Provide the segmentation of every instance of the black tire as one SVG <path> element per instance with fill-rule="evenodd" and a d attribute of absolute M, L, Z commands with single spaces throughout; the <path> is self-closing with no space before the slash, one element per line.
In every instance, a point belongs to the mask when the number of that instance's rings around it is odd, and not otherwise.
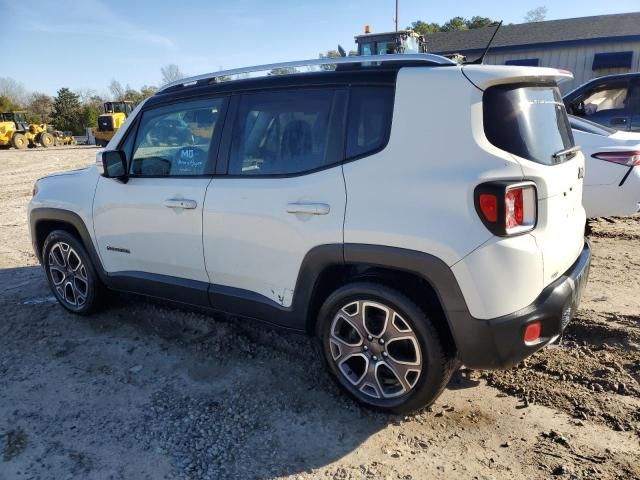
<path fill-rule="evenodd" d="M 47 132 L 44 132 L 40 134 L 39 138 L 39 142 L 44 148 L 48 148 L 54 146 L 55 146 L 55 142 L 54 138 L 51 134 Z"/>
<path fill-rule="evenodd" d="M 442 342 L 432 322 L 422 309 L 402 293 L 381 284 L 366 282 L 357 282 L 341 287 L 329 296 L 320 310 L 316 327 L 316 332 L 325 361 L 332 375 L 339 385 L 358 401 L 369 407 L 397 414 L 407 414 L 423 409 L 435 401 L 447 384 L 453 371 L 454 361 L 448 357 Z M 405 326 L 409 326 L 420 347 L 419 358 L 422 364 L 418 378 L 407 392 L 392 398 L 379 398 L 385 395 L 378 395 L 377 399 L 370 394 L 365 393 L 350 381 L 340 369 L 332 351 L 336 344 L 330 342 L 332 328 L 334 328 L 334 320 L 344 307 L 358 301 L 375 302 L 388 307 L 396 312 Z M 369 355 L 369 362 L 377 358 L 372 353 L 373 345 L 364 338 L 362 340 L 372 348 L 364 354 Z M 389 341 L 385 347 L 377 346 L 389 352 L 383 353 L 388 361 L 391 354 Z M 378 381 L 378 392 L 372 393 L 383 393 L 382 383 Z M 376 364 L 385 362 L 379 357 Z M 379 370 L 375 369 L 377 379 Z M 354 356 L 363 356 L 359 353 Z"/>
<path fill-rule="evenodd" d="M 23 134 L 19 133 L 14 133 L 11 140 L 11 144 L 14 148 L 18 149 L 22 149 L 27 148 L 28 144 L 28 142 L 26 138 Z"/>
<path fill-rule="evenodd" d="M 100 306 L 100 302 L 104 296 L 104 288 L 97 275 L 91 259 L 83 245 L 76 237 L 63 230 L 55 230 L 48 235 L 43 245 L 42 252 L 42 263 L 46 273 L 47 280 L 52 292 L 64 308 L 73 313 L 87 315 L 96 311 Z M 78 268 L 78 259 L 82 268 Z M 63 254 L 70 252 L 65 258 Z M 71 301 L 75 296 L 76 302 Z"/>

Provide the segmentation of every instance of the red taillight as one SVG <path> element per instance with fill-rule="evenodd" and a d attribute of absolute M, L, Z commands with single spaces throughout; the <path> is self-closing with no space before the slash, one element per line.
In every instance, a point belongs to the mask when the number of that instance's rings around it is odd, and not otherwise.
<path fill-rule="evenodd" d="M 598 159 L 622 165 L 629 166 L 640 166 L 640 151 L 622 151 L 620 152 L 601 152 L 593 154 L 592 157 Z"/>
<path fill-rule="evenodd" d="M 531 343 L 537 341 L 541 336 L 542 326 L 540 321 L 536 321 L 529 324 L 526 328 L 524 334 L 524 341 L 527 343 Z"/>
<path fill-rule="evenodd" d="M 481 212 L 484 217 L 486 221 L 494 223 L 497 222 L 498 216 L 498 201 L 496 195 L 492 194 L 479 194 L 479 204 Z"/>
<path fill-rule="evenodd" d="M 493 233 L 500 236 L 507 236 L 526 232 L 532 230 L 537 222 L 537 197 L 535 184 L 531 182 L 511 183 L 507 181 L 499 181 L 482 184 L 476 187 L 475 193 L 476 209 L 485 226 Z"/>
<path fill-rule="evenodd" d="M 523 224 L 524 220 L 523 192 L 523 188 L 516 188 L 507 192 L 505 198 L 505 224 L 507 228 L 513 228 Z"/>

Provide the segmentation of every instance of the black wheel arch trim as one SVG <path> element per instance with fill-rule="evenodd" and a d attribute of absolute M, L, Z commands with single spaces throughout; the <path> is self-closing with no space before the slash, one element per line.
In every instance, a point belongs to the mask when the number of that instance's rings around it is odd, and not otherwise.
<path fill-rule="evenodd" d="M 75 229 L 78 233 L 82 242 L 90 257 L 96 272 L 102 282 L 107 283 L 107 275 L 103 268 L 100 258 L 87 228 L 81 217 L 76 213 L 69 210 L 45 207 L 31 209 L 29 216 L 29 222 L 31 238 L 34 251 L 40 263 L 42 263 L 42 245 L 38 243 L 38 237 L 37 233 L 38 225 L 42 222 L 57 222 L 69 225 Z"/>

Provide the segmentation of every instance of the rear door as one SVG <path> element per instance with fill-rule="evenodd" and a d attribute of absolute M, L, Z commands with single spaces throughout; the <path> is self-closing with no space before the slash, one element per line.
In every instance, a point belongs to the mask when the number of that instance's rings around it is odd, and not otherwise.
<path fill-rule="evenodd" d="M 346 196 L 341 164 L 343 148 L 343 130 L 346 89 L 318 87 L 248 93 L 232 97 L 222 144 L 217 175 L 207 189 L 203 213 L 204 252 L 207 271 L 212 282 L 212 301 L 218 293 L 250 298 L 282 307 L 290 307 L 301 264 L 309 251 L 320 245 L 342 245 Z"/>
<path fill-rule="evenodd" d="M 556 279 L 570 267 L 579 255 L 584 243 L 585 214 L 582 204 L 582 196 L 584 172 L 584 155 L 579 151 L 571 151 L 576 146 L 563 101 L 555 83 L 529 83 L 501 84 L 486 90 L 483 98 L 485 126 L 485 132 L 489 141 L 500 148 L 513 154 L 521 165 L 524 178 L 536 182 L 538 197 L 538 223 L 532 233 L 543 255 L 545 285 Z"/>

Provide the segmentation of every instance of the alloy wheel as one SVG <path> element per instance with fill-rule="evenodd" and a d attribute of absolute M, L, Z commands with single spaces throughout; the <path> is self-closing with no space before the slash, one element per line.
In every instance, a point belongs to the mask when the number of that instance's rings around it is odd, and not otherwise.
<path fill-rule="evenodd" d="M 409 394 L 417 383 L 423 368 L 423 361 L 420 343 L 415 332 L 401 314 L 389 306 L 376 301 L 358 300 L 349 303 L 342 307 L 333 318 L 329 339 L 329 345 L 332 359 L 340 373 L 361 396 L 381 400 L 400 397 Z"/>
<path fill-rule="evenodd" d="M 48 266 L 53 287 L 59 299 L 72 308 L 80 308 L 86 303 L 89 292 L 90 282 L 86 268 L 77 252 L 67 243 L 62 242 L 56 242 L 49 251 L 48 258 Z"/>

